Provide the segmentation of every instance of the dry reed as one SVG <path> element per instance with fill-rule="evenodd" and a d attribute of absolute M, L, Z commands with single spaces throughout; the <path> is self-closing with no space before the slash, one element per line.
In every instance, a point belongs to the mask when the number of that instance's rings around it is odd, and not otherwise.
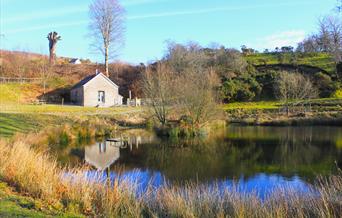
<path fill-rule="evenodd" d="M 180 186 L 165 185 L 157 189 L 149 186 L 143 194 L 137 194 L 137 186 L 134 182 L 121 179 L 116 180 L 109 185 L 103 181 L 103 175 L 99 173 L 92 177 L 87 177 L 87 168 L 63 168 L 57 164 L 56 160 L 43 151 L 38 151 L 22 141 L 0 141 L 0 179 L 17 188 L 18 191 L 43 200 L 49 204 L 64 211 L 78 211 L 88 216 L 111 217 L 243 217 L 340 217 L 342 213 L 342 174 L 323 179 L 318 177 L 317 184 L 313 186 L 315 193 L 305 195 L 286 189 L 280 189 L 272 193 L 263 202 L 255 193 L 245 194 L 233 189 L 222 190 L 218 186 L 209 188 L 207 186 L 191 184 Z"/>

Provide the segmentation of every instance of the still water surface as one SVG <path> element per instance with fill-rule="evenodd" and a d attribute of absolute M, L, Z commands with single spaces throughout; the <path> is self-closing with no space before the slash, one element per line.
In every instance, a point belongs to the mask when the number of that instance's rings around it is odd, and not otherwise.
<path fill-rule="evenodd" d="M 338 167 L 342 168 L 342 127 L 323 127 L 319 126 L 307 127 L 268 127 L 236 126 L 232 125 L 207 137 L 188 140 L 173 140 L 157 138 L 153 133 L 143 130 L 129 130 L 117 133 L 116 137 L 124 138 L 126 142 L 110 142 L 103 140 L 91 142 L 85 146 L 70 146 L 57 152 L 61 161 L 73 164 L 89 164 L 94 168 L 89 172 L 89 176 L 98 170 L 106 172 L 110 169 L 110 175 L 112 179 L 119 174 L 124 178 L 128 178 L 138 182 L 142 189 L 149 183 L 156 187 L 165 183 L 172 184 L 183 184 L 189 181 L 197 183 L 210 185 L 215 184 L 224 187 L 234 187 L 241 191 L 248 192 L 255 191 L 262 196 L 280 186 L 285 186 L 300 192 L 306 192 L 317 175 L 328 175 L 336 173 Z"/>

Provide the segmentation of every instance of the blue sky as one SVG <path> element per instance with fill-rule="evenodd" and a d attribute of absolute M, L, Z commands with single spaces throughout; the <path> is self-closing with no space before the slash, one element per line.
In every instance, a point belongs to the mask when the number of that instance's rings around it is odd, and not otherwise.
<path fill-rule="evenodd" d="M 238 48 L 244 44 L 262 51 L 265 47 L 272 49 L 277 46 L 294 45 L 308 34 L 315 31 L 319 17 L 333 12 L 336 0 L 186 0 L 120 0 L 126 11 L 126 21 L 125 46 L 120 52 L 118 59 L 131 63 L 149 62 L 161 58 L 165 50 L 167 40 L 179 42 L 195 41 L 204 46 L 209 45 L 215 42 L 225 46 Z M 48 54 L 48 41 L 45 36 L 51 31 L 56 31 L 63 37 L 57 46 L 57 56 L 88 58 L 94 61 L 102 61 L 102 55 L 91 53 L 89 46 L 91 40 L 87 38 L 89 17 L 88 16 L 88 6 L 92 0 L 60 0 L 56 1 L 38 0 L 0 0 L 0 28 L 1 36 L 0 49 L 29 51 Z"/>

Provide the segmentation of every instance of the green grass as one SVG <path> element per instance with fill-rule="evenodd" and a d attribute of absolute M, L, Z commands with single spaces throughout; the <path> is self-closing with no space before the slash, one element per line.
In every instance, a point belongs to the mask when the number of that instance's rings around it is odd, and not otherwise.
<path fill-rule="evenodd" d="M 29 84 L 25 84 L 21 85 L 16 83 L 10 83 L 8 84 L 0 84 L 0 103 L 5 104 L 3 103 L 16 102 L 20 102 L 21 99 L 23 94 L 23 87 L 27 86 Z"/>
<path fill-rule="evenodd" d="M 257 102 L 236 102 L 230 103 L 223 105 L 223 109 L 226 111 L 237 110 L 237 109 L 248 110 L 267 110 L 278 109 L 283 106 L 283 103 L 278 101 L 261 101 Z M 322 98 L 320 99 L 313 99 L 308 102 L 310 102 L 312 106 L 320 107 L 323 109 L 336 109 L 337 106 L 338 108 L 342 106 L 342 99 L 340 98 Z"/>
<path fill-rule="evenodd" d="M 51 124 L 56 124 L 61 122 L 61 119 L 66 119 L 66 118 L 48 115 L 34 114 L 24 114 L 12 113 L 14 114 L 8 113 L 0 113 L 0 138 L 3 137 L 8 137 L 12 136 L 16 133 L 26 133 L 34 131 L 36 132 L 40 130 L 46 126 L 48 124 L 53 125 Z"/>
<path fill-rule="evenodd" d="M 38 132 L 40 130 L 45 127 L 56 125 L 84 118 L 89 120 L 89 116 L 97 116 L 114 117 L 119 119 L 122 117 L 129 116 L 131 113 L 138 114 L 143 111 L 143 108 L 127 107 L 101 108 L 90 107 L 72 106 L 50 105 L 36 105 L 14 104 L 7 104 L 9 105 L 0 104 L 0 137 L 10 137 L 17 133 L 26 133 L 34 131 Z"/>
<path fill-rule="evenodd" d="M 240 109 L 244 109 L 248 110 L 253 109 L 278 109 L 281 104 L 280 102 L 272 101 L 261 101 L 259 102 L 238 102 L 230 103 L 223 105 L 223 109 L 227 111 L 231 110 Z"/>
<path fill-rule="evenodd" d="M 29 115 L 15 114 L 9 114 L 1 113 L 0 116 L 0 137 L 7 137 L 12 136 L 15 132 L 26 133 L 32 131 L 36 129 L 40 129 L 39 119 L 38 121 L 37 117 L 33 117 Z"/>
<path fill-rule="evenodd" d="M 37 200 L 33 199 L 33 198 L 20 195 L 18 193 L 14 192 L 12 188 L 5 183 L 0 181 L 0 217 L 59 217 L 84 217 L 77 214 L 70 213 L 66 213 L 62 212 L 57 209 L 53 209 L 50 205 L 44 205 L 44 202 Z"/>
<path fill-rule="evenodd" d="M 332 58 L 329 54 L 325 53 L 312 53 L 308 54 L 305 54 L 299 55 L 297 60 L 297 64 L 302 65 L 308 65 L 318 67 L 330 73 L 334 72 L 334 63 Z M 257 54 L 253 54 L 246 57 L 248 61 L 255 65 L 263 65 L 266 61 L 266 64 L 270 65 L 273 64 L 278 64 L 280 63 L 278 59 L 277 54 L 269 53 L 267 54 L 263 53 L 259 53 Z M 291 64 L 291 54 L 284 54 L 284 61 L 283 63 Z"/>
<path fill-rule="evenodd" d="M 54 113 L 59 114 L 64 113 L 64 114 L 68 113 L 75 114 L 79 113 L 98 114 L 124 113 L 128 112 L 127 113 L 141 110 L 140 108 L 130 107 L 123 107 L 103 108 L 89 107 L 75 106 L 63 105 L 65 106 L 59 105 L 48 104 L 42 105 L 18 104 L 5 104 L 1 105 L 0 103 L 0 111 L 4 112 L 19 113 L 50 113 L 48 114 Z"/>

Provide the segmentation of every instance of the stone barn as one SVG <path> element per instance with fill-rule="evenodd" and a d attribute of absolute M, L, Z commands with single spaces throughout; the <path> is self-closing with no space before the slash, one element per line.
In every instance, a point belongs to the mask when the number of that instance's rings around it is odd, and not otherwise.
<path fill-rule="evenodd" d="M 106 107 L 117 106 L 122 105 L 123 97 L 119 93 L 119 86 L 117 85 L 107 77 L 104 74 L 96 72 L 96 74 L 87 77 L 82 80 L 72 87 L 70 95 L 71 101 L 74 104 L 83 106 L 98 107 Z"/>

